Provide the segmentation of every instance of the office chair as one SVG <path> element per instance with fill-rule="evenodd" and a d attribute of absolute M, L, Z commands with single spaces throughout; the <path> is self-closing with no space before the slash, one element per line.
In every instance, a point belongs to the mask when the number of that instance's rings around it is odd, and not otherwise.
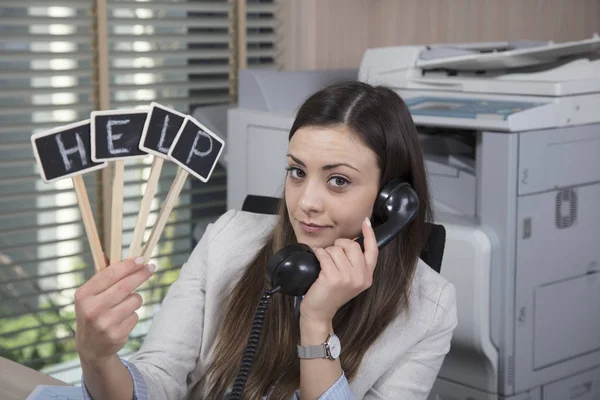
<path fill-rule="evenodd" d="M 430 234 L 425 248 L 421 251 L 420 258 L 434 270 L 439 273 L 441 269 L 441 265 L 445 246 L 446 236 L 445 228 L 441 225 L 435 224 L 430 224 Z M 244 211 L 262 214 L 277 214 L 279 203 L 281 199 L 273 197 L 254 195 L 247 195 L 242 206 L 242 210 Z"/>

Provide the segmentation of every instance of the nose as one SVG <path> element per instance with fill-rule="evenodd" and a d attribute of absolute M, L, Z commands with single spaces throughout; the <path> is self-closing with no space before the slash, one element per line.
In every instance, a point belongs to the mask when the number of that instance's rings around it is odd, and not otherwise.
<path fill-rule="evenodd" d="M 321 191 L 318 184 L 311 182 L 307 182 L 304 186 L 301 196 L 299 200 L 299 207 L 303 212 L 307 214 L 316 213 L 323 211 L 323 201 Z"/>

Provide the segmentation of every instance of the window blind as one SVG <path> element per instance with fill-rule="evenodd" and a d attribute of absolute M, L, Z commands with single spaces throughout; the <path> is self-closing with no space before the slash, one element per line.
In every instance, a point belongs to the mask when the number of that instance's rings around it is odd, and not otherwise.
<path fill-rule="evenodd" d="M 88 118 L 91 111 L 96 109 L 93 0 L 65 0 L 48 3 L 42 0 L 4 1 L 0 4 L 0 183 L 3 187 L 0 205 L 0 355 L 45 372 L 69 383 L 78 383 L 80 371 L 74 344 L 73 292 L 93 274 L 93 263 L 70 179 L 48 184 L 41 181 L 29 139 L 32 133 Z M 111 109 L 145 108 L 153 101 L 191 115 L 198 106 L 231 103 L 234 69 L 233 2 L 224 0 L 200 1 L 150 1 L 108 0 L 109 93 Z M 142 342 L 153 315 L 206 226 L 226 210 L 226 170 L 219 164 L 207 184 L 189 177 L 152 258 L 159 268 L 153 278 L 139 289 L 145 300 L 138 324 L 122 354 L 136 350 Z M 249 66 L 271 67 L 275 65 L 275 3 L 271 0 L 247 2 L 247 54 Z M 126 161 L 123 216 L 123 256 L 127 253 L 152 160 L 150 156 L 144 160 Z M 178 169 L 172 162 L 165 162 L 147 226 L 147 237 Z M 111 208 L 102 202 L 101 171 L 84 175 L 98 227 Z"/>
<path fill-rule="evenodd" d="M 71 181 L 66 179 L 49 185 L 42 181 L 32 151 L 30 136 L 34 133 L 87 118 L 94 108 L 92 70 L 90 1 L 55 1 L 50 8 L 47 2 L 22 0 L 0 2 L 0 184 L 2 195 L 0 199 L 0 355 L 38 369 L 63 361 L 74 353 L 74 335 L 73 292 L 89 275 L 91 258 Z M 98 213 L 95 191 L 95 175 L 88 175 L 85 180 L 93 210 Z"/>

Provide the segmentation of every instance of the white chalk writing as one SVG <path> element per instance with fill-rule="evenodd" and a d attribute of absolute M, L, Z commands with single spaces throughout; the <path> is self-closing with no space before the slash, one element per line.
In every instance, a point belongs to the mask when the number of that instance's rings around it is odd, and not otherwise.
<path fill-rule="evenodd" d="M 59 133 L 56 137 L 55 135 L 55 140 L 58 146 L 66 171 L 70 171 L 72 167 L 72 163 L 68 156 L 78 152 L 83 166 L 87 165 L 86 154 L 85 148 L 83 142 L 80 137 L 78 133 L 75 134 L 77 144 L 76 147 L 66 148 Z"/>
<path fill-rule="evenodd" d="M 164 153 L 168 153 L 169 149 L 164 147 L 164 143 L 167 129 L 169 121 L 169 115 L 166 115 L 162 129 L 160 139 L 158 145 L 158 149 L 159 151 Z"/>
<path fill-rule="evenodd" d="M 109 120 L 106 127 L 108 135 L 108 147 L 109 153 L 115 155 L 120 154 L 129 153 L 129 149 L 125 148 L 114 148 L 114 141 L 119 140 L 123 134 L 113 134 L 112 126 L 117 126 L 124 125 L 130 122 L 130 120 Z"/>
<path fill-rule="evenodd" d="M 186 164 L 189 164 L 193 155 L 204 157 L 212 152 L 213 147 L 213 143 L 212 138 L 210 135 L 205 132 L 201 130 L 199 130 L 195 138 L 190 152 L 187 158 Z M 196 150 L 196 147 L 201 136 L 208 138 L 209 142 L 209 149 L 206 151 L 200 151 Z"/>

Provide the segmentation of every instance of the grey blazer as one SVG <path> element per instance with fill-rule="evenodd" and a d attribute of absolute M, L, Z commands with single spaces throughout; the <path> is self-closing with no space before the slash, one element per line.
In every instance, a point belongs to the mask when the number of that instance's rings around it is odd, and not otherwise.
<path fill-rule="evenodd" d="M 148 334 L 140 350 L 129 359 L 143 375 L 151 399 L 201 399 L 204 388 L 202 378 L 205 374 L 222 320 L 223 295 L 230 291 L 265 240 L 275 221 L 275 217 L 231 210 L 210 225 L 182 269 L 178 278 L 169 289 L 160 309 L 155 316 Z M 426 399 L 445 356 L 449 352 L 451 338 L 457 322 L 455 287 L 419 259 L 410 294 L 410 312 L 397 317 L 367 351 L 356 376 L 349 385 L 357 399 Z"/>

